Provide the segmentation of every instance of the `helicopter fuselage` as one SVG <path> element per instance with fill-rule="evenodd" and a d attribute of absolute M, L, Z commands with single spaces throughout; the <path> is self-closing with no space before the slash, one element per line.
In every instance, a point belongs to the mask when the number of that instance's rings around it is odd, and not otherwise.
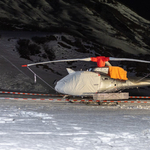
<path fill-rule="evenodd" d="M 87 71 L 75 71 L 71 73 L 70 73 L 66 76 L 57 82 L 55 89 L 57 92 L 69 95 L 82 96 L 87 96 L 92 95 L 96 93 L 102 93 L 114 92 L 118 91 L 122 89 L 126 89 L 134 85 L 128 80 L 126 81 L 122 80 L 118 80 L 110 78 L 108 75 L 97 72 Z"/>

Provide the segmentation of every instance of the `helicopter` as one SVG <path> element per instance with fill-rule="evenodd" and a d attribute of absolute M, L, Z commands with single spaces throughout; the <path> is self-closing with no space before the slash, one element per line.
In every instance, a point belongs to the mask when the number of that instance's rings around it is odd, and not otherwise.
<path fill-rule="evenodd" d="M 66 95 L 77 96 L 82 96 L 80 97 L 87 96 L 92 96 L 99 95 L 99 100 L 105 99 L 103 94 L 107 95 L 111 95 L 112 96 L 107 96 L 108 99 L 128 99 L 129 97 L 129 93 L 124 93 L 126 94 L 119 92 L 122 90 L 133 88 L 141 87 L 150 85 L 150 79 L 137 80 L 131 78 L 127 78 L 127 71 L 126 71 L 122 68 L 117 66 L 113 66 L 108 62 L 111 61 L 129 61 L 133 62 L 150 63 L 150 61 L 141 60 L 137 59 L 123 58 L 108 57 L 103 56 L 99 56 L 95 57 L 83 58 L 72 59 L 56 60 L 43 62 L 35 63 L 24 65 L 21 66 L 24 67 L 29 67 L 35 65 L 50 63 L 76 61 L 90 61 L 98 63 L 96 68 L 90 68 L 89 70 L 85 71 L 75 71 L 67 67 L 68 75 L 64 77 L 58 81 L 57 82 L 55 86 L 55 91 L 62 94 Z M 121 94 L 126 96 L 123 96 L 119 97 L 120 93 Z"/>

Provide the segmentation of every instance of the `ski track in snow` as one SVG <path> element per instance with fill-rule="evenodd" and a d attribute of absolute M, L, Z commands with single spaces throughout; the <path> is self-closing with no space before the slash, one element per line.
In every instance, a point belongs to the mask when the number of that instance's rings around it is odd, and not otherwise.
<path fill-rule="evenodd" d="M 124 109 L 114 109 L 105 107 L 95 106 L 88 106 L 84 105 L 44 103 L 39 102 L 35 104 L 27 101 L 23 103 L 12 101 L 14 102 L 4 100 L 7 102 L 1 102 L 0 109 L 0 149 L 7 150 L 27 150 L 36 150 L 40 149 L 47 150 L 84 150 L 82 149 L 91 150 L 100 150 L 98 149 L 107 150 L 140 150 L 144 148 L 146 150 L 150 149 L 150 121 L 149 110 L 139 110 L 135 109 L 130 110 Z"/>

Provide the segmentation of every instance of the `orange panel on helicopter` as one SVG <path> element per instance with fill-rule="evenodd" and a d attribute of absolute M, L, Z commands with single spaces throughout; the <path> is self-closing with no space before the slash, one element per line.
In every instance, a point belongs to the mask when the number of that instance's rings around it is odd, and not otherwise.
<path fill-rule="evenodd" d="M 127 70 L 126 72 L 123 68 L 114 66 L 109 66 L 109 75 L 111 78 L 124 80 L 128 80 L 127 75 Z"/>

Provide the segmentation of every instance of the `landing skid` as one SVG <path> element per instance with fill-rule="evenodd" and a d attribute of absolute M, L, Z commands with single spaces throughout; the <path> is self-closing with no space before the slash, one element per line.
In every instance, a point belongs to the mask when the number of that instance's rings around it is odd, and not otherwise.
<path fill-rule="evenodd" d="M 99 100 L 118 100 L 129 99 L 129 93 L 125 92 L 120 92 L 122 93 L 97 93 L 93 95 L 93 99 L 94 101 Z"/>

